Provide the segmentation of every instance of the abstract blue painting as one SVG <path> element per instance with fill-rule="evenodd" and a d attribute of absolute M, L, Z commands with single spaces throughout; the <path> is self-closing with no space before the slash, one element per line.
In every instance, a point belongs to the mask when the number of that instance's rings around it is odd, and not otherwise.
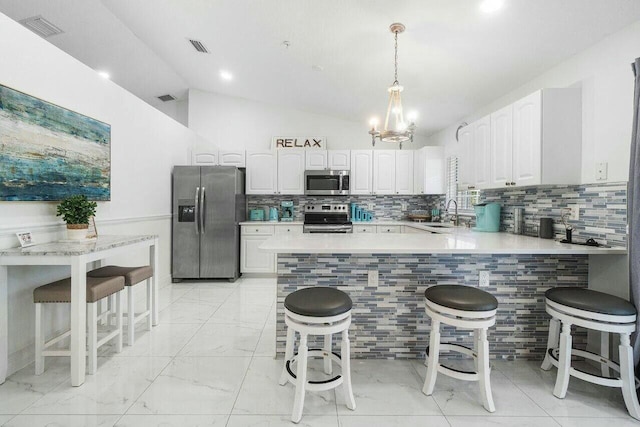
<path fill-rule="evenodd" d="M 86 195 L 89 199 L 101 201 L 110 200 L 110 125 L 4 86 L 0 84 L 0 201 L 56 201 L 75 194 Z"/>

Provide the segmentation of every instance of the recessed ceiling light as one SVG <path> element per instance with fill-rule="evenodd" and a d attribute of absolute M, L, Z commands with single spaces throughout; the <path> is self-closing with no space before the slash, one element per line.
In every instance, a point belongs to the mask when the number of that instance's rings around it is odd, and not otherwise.
<path fill-rule="evenodd" d="M 104 71 L 98 71 L 98 75 L 103 78 L 106 79 L 110 79 L 110 74 L 108 72 Z"/>
<path fill-rule="evenodd" d="M 487 13 L 493 13 L 503 8 L 504 4 L 504 0 L 483 0 L 480 4 L 479 8 L 482 12 Z"/>
<path fill-rule="evenodd" d="M 221 79 L 228 81 L 234 80 L 233 79 L 233 74 L 228 71 L 224 70 L 220 70 L 220 72 L 219 74 Z"/>

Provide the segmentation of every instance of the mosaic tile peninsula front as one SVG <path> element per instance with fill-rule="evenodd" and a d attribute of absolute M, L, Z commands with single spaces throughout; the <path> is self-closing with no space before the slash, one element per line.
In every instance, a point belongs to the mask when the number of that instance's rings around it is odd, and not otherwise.
<path fill-rule="evenodd" d="M 493 294 L 499 301 L 496 325 L 489 330 L 491 358 L 540 360 L 544 354 L 547 339 L 549 316 L 545 313 L 544 292 L 554 286 L 586 287 L 588 280 L 588 256 L 510 255 L 461 255 L 333 254 L 279 254 L 278 259 L 277 297 L 277 351 L 280 356 L 284 353 L 286 333 L 284 322 L 284 297 L 295 290 L 311 286 L 324 286 L 337 287 L 350 295 L 354 304 L 350 333 L 352 357 L 384 359 L 423 359 L 431 324 L 424 311 L 423 295 L 426 287 L 438 284 L 454 284 L 478 286 L 479 270 L 490 270 L 491 284 L 483 289 Z M 471 332 L 444 326 L 441 341 L 472 345 Z M 587 335 L 578 332 L 574 337 L 574 346 L 585 348 Z M 379 275 L 378 285 L 368 284 L 368 270 L 377 270 Z M 310 348 L 321 348 L 320 342 L 310 338 Z M 337 338 L 333 345 L 340 345 Z"/>

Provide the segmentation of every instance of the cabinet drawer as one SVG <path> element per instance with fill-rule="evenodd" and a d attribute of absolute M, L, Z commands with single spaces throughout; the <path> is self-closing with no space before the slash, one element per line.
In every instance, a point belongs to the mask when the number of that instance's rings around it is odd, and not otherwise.
<path fill-rule="evenodd" d="M 377 233 L 401 233 L 401 226 L 395 225 L 391 226 L 377 226 Z"/>
<path fill-rule="evenodd" d="M 364 233 L 375 234 L 376 232 L 376 226 L 370 225 L 354 225 L 353 228 L 353 232 L 356 233 Z"/>
<path fill-rule="evenodd" d="M 280 225 L 274 227 L 275 229 L 275 235 L 279 236 L 288 235 L 299 235 L 303 234 L 303 226 L 301 225 Z"/>
<path fill-rule="evenodd" d="M 274 235 L 274 226 L 270 225 L 243 225 L 241 229 L 242 234 L 247 235 Z"/>

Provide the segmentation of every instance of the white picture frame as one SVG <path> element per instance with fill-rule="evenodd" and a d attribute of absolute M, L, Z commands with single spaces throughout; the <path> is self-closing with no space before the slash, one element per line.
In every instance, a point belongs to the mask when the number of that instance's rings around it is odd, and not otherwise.
<path fill-rule="evenodd" d="M 33 240 L 32 233 L 29 231 L 19 231 L 21 232 L 16 232 L 16 235 L 21 246 L 22 247 L 26 247 L 35 245 L 35 241 Z"/>

